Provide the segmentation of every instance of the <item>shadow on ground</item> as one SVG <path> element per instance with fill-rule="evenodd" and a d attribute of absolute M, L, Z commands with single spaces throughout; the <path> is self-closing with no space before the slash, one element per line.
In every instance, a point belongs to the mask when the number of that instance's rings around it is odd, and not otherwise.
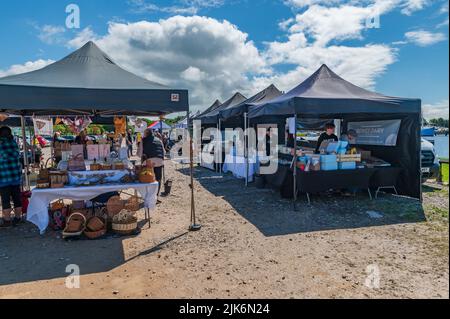
<path fill-rule="evenodd" d="M 56 279 L 60 278 L 62 286 L 70 273 L 65 272 L 68 265 L 75 265 L 79 267 L 81 275 L 86 275 L 107 272 L 116 268 L 137 257 L 127 259 L 124 253 L 123 240 L 131 237 L 120 237 L 113 235 L 108 236 L 102 239 L 92 241 L 83 239 L 68 241 L 61 239 L 60 233 L 49 231 L 44 236 L 40 236 L 38 230 L 32 224 L 25 224 L 18 227 L 0 230 L 0 286 L 14 284 Z M 180 235 L 153 246 L 138 256 L 147 255 L 158 252 L 168 243 L 182 236 Z M 27 261 L 24 264 L 18 261 Z"/>
<path fill-rule="evenodd" d="M 350 229 L 381 226 L 395 224 L 414 223 L 426 221 L 422 204 L 414 199 L 385 194 L 381 194 L 377 200 L 370 200 L 366 193 L 359 194 L 355 197 L 329 196 L 312 196 L 312 205 L 307 205 L 306 196 L 300 196 L 295 209 L 293 201 L 282 199 L 278 191 L 271 189 L 258 189 L 253 185 L 246 188 L 244 182 L 229 175 L 222 175 L 197 166 L 195 170 L 195 178 L 206 190 L 217 196 L 221 197 L 226 201 L 243 217 L 252 224 L 265 236 L 279 236 L 291 234 L 331 230 Z M 188 170 L 179 170 L 184 174 L 189 174 Z M 197 213 L 201 219 L 201 212 Z"/>

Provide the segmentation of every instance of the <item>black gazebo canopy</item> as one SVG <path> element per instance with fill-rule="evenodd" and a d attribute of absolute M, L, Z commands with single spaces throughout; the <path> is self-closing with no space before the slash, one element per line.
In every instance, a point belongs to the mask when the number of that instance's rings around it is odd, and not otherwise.
<path fill-rule="evenodd" d="M 196 118 L 197 120 L 201 120 L 202 121 L 202 125 L 213 125 L 217 124 L 219 120 L 219 116 L 221 111 L 233 106 L 234 106 L 248 99 L 240 93 L 238 92 L 237 92 L 228 100 L 216 108 L 211 111 Z"/>
<path fill-rule="evenodd" d="M 253 123 L 269 122 L 297 115 L 299 119 L 305 118 L 320 119 L 340 119 L 344 121 L 344 129 L 350 121 L 402 120 L 396 147 L 376 146 L 368 146 L 364 145 L 364 149 L 370 150 L 376 156 L 389 162 L 394 166 L 403 168 L 404 172 L 398 182 L 397 188 L 401 194 L 417 198 L 421 198 L 421 100 L 386 96 L 363 89 L 341 78 L 324 65 L 309 78 L 289 92 L 264 104 L 249 107 L 249 117 Z"/>
<path fill-rule="evenodd" d="M 22 115 L 76 115 L 80 114 L 93 115 L 127 115 L 154 116 L 180 112 L 187 112 L 189 109 L 188 92 L 184 90 L 172 89 L 137 76 L 121 68 L 92 42 L 88 42 L 81 48 L 59 61 L 39 70 L 23 74 L 15 75 L 0 79 L 0 111 L 11 114 Z"/>

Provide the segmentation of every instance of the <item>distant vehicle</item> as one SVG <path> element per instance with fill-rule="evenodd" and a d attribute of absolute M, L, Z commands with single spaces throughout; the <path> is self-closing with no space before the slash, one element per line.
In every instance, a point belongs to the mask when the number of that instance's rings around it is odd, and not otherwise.
<path fill-rule="evenodd" d="M 440 167 L 439 158 L 437 157 L 434 145 L 430 142 L 422 138 L 421 144 L 421 148 L 422 178 L 425 182 L 427 179 L 436 178 L 438 177 L 440 171 Z"/>
<path fill-rule="evenodd" d="M 66 136 L 62 136 L 59 138 L 63 141 L 66 141 L 71 142 L 75 141 L 75 136 L 72 136 L 68 135 Z"/>
<path fill-rule="evenodd" d="M 423 127 L 421 131 L 421 135 L 424 137 L 434 137 L 436 134 L 436 129 L 433 127 Z"/>

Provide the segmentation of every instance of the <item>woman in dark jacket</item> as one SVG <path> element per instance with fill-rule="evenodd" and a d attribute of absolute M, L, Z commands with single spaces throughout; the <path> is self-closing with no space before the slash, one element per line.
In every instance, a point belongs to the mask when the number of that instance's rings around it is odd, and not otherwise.
<path fill-rule="evenodd" d="M 21 222 L 22 216 L 21 186 L 22 181 L 22 167 L 20 163 L 20 151 L 18 146 L 12 135 L 11 129 L 8 127 L 0 127 L 0 192 L 2 203 L 3 220 L 0 223 L 0 228 L 10 227 L 15 223 Z M 14 221 L 11 217 L 12 210 L 11 201 L 14 203 Z"/>

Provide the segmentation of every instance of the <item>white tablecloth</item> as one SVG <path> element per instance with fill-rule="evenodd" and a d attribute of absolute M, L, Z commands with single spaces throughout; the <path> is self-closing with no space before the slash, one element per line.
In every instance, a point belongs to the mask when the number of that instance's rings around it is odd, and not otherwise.
<path fill-rule="evenodd" d="M 41 233 L 44 233 L 49 223 L 49 217 L 48 210 L 49 204 L 53 201 L 61 199 L 78 200 L 92 200 L 98 196 L 106 193 L 131 189 L 137 190 L 141 195 L 144 200 L 145 208 L 153 210 L 156 206 L 157 199 L 158 183 L 154 183 L 150 184 L 127 184 L 105 185 L 86 187 L 68 187 L 57 189 L 33 189 L 27 213 L 27 220 L 37 226 Z"/>
<path fill-rule="evenodd" d="M 245 157 L 241 156 L 235 156 L 228 154 L 225 159 L 225 162 L 223 168 L 223 172 L 226 173 L 230 172 L 236 177 L 245 179 L 247 175 L 246 166 L 246 161 Z M 248 168 L 248 181 L 251 182 L 253 181 L 253 178 L 257 170 L 257 165 L 254 160 L 249 159 Z"/>

